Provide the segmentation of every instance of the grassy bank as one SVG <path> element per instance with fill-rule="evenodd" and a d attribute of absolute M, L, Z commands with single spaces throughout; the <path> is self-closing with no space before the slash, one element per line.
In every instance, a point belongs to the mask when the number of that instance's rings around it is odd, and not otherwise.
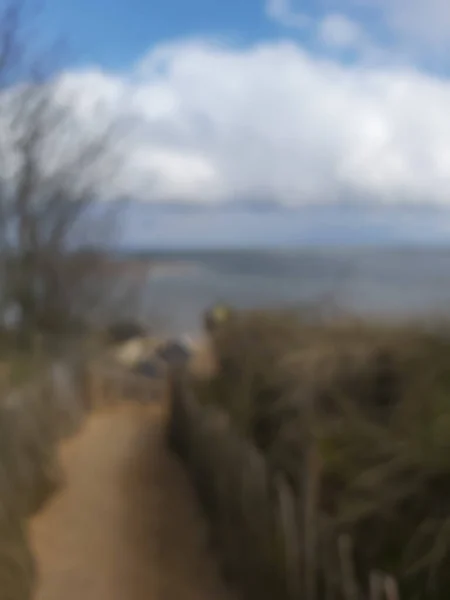
<path fill-rule="evenodd" d="M 72 343 L 56 344 L 55 340 L 27 351 L 0 337 L 0 600 L 30 600 L 34 595 L 37 577 L 28 538 L 27 525 L 29 518 L 41 509 L 45 504 L 64 484 L 64 477 L 59 460 L 58 446 L 61 440 L 75 433 L 82 424 L 86 411 L 97 399 L 91 398 L 94 391 L 92 369 L 87 367 L 91 362 L 88 346 Z"/>
<path fill-rule="evenodd" d="M 295 499 L 295 526 L 299 531 L 303 597 L 360 598 L 360 592 L 350 593 L 353 588 L 362 589 L 378 572 L 393 574 L 405 598 L 449 598 L 450 576 L 447 567 L 450 557 L 450 338 L 444 326 L 437 334 L 417 325 L 397 326 L 354 321 L 328 322 L 303 322 L 296 314 L 262 313 L 239 313 L 214 334 L 213 340 L 219 366 L 215 376 L 194 386 L 202 412 L 214 410 L 226 416 L 233 431 L 243 440 L 250 443 L 263 458 L 271 483 L 281 476 Z M 342 582 L 343 559 L 351 552 L 351 569 L 345 593 Z"/>

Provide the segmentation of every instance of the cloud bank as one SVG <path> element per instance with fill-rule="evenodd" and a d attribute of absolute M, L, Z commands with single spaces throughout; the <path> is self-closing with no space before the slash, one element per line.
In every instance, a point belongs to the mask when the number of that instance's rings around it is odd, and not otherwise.
<path fill-rule="evenodd" d="M 390 203 L 428 202 L 446 205 L 450 203 L 450 79 L 436 77 L 404 64 L 369 66 L 320 57 L 293 41 L 274 41 L 246 47 L 233 47 L 207 40 L 184 40 L 154 48 L 129 74 L 120 75 L 89 69 L 64 74 L 60 81 L 60 100 L 73 104 L 80 120 L 90 124 L 108 115 L 122 124 L 123 169 L 115 183 L 114 194 L 130 196 L 145 201 L 173 200 L 206 203 L 240 199 L 270 199 L 289 206 L 357 200 Z M 358 30 L 346 29 L 341 22 L 340 34 L 325 32 L 329 41 L 340 46 L 352 43 Z"/>

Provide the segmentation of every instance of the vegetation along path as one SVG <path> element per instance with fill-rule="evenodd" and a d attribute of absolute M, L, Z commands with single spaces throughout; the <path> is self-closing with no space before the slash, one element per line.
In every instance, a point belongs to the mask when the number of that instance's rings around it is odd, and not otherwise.
<path fill-rule="evenodd" d="M 63 445 L 61 453 L 67 479 L 66 486 L 31 524 L 32 541 L 39 569 L 38 600 L 212 600 L 229 598 L 207 549 L 203 524 L 191 490 L 181 467 L 167 452 L 163 442 L 164 416 L 162 408 L 131 405 L 99 412 L 91 416 L 82 432 Z"/>

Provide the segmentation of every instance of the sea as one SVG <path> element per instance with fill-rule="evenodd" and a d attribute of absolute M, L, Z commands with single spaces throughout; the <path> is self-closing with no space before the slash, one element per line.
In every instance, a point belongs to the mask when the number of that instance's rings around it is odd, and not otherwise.
<path fill-rule="evenodd" d="M 155 267 L 149 270 L 142 315 L 154 329 L 177 334 L 197 332 L 201 327 L 202 312 L 217 302 L 230 304 L 238 308 L 301 308 L 314 306 L 364 316 L 388 319 L 435 318 L 450 319 L 450 247 L 417 247 L 309 248 L 290 250 L 234 250 L 144 251 L 139 254 L 153 260 Z"/>

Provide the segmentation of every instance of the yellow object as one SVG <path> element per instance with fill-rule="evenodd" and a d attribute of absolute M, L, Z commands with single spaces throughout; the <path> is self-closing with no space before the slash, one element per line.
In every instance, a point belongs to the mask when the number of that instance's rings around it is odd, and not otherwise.
<path fill-rule="evenodd" d="M 229 316 L 229 312 L 230 312 L 228 308 L 223 306 L 218 306 L 220 307 L 216 307 L 213 311 L 213 317 L 215 321 L 215 322 L 220 323 L 226 321 Z"/>

